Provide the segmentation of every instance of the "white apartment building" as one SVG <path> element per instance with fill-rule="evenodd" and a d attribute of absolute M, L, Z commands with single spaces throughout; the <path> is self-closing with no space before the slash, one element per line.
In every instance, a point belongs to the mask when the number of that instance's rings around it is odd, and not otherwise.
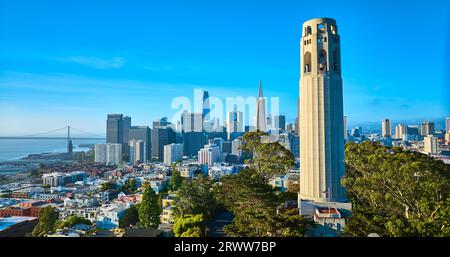
<path fill-rule="evenodd" d="M 204 164 L 211 165 L 214 163 L 219 162 L 220 158 L 220 150 L 218 146 L 214 144 L 207 144 L 209 145 L 205 145 L 204 148 L 200 149 L 198 153 L 198 160 L 200 164 Z"/>
<path fill-rule="evenodd" d="M 179 144 L 171 143 L 173 144 L 165 145 L 164 148 L 164 163 L 168 165 L 170 165 L 174 162 L 181 160 L 183 155 L 183 144 Z"/>
<path fill-rule="evenodd" d="M 122 144 L 107 143 L 105 144 L 96 144 L 95 147 L 95 162 L 104 163 L 109 163 L 120 164 L 122 160 Z"/>

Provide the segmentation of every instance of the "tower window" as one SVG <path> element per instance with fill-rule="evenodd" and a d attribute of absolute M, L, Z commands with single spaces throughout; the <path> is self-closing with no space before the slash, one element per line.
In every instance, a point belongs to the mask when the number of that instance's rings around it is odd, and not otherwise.
<path fill-rule="evenodd" d="M 319 24 L 318 25 L 318 31 L 321 32 L 325 32 L 325 27 L 323 23 Z"/>
<path fill-rule="evenodd" d="M 312 34 L 312 30 L 311 26 L 309 26 L 306 28 L 305 35 L 308 36 Z"/>
<path fill-rule="evenodd" d="M 319 53 L 319 70 L 322 71 L 326 71 L 327 69 L 327 54 L 325 50 L 323 48 Z"/>
<path fill-rule="evenodd" d="M 334 25 L 330 25 L 330 29 L 332 34 L 335 35 L 337 34 L 336 27 Z"/>
<path fill-rule="evenodd" d="M 311 71 L 311 54 L 310 52 L 306 52 L 304 55 L 303 61 L 304 63 L 304 73 L 310 73 Z"/>

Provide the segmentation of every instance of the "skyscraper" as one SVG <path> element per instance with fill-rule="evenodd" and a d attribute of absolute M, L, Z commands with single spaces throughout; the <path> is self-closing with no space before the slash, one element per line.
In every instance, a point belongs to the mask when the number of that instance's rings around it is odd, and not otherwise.
<path fill-rule="evenodd" d="M 303 24 L 303 36 L 301 40 L 301 55 L 300 104 L 299 108 L 300 124 L 300 199 L 321 202 L 346 202 L 345 192 L 341 183 L 341 179 L 345 174 L 344 151 L 343 96 L 341 72 L 340 47 L 340 39 L 335 20 L 328 18 L 311 19 Z"/>
<path fill-rule="evenodd" d="M 202 115 L 205 122 L 209 122 L 211 121 L 210 112 L 210 104 L 209 95 L 208 91 L 203 91 L 202 101 Z"/>
<path fill-rule="evenodd" d="M 205 145 L 206 141 L 206 135 L 203 130 L 203 113 L 192 113 L 184 111 L 181 117 L 182 137 L 184 150 L 184 154 L 188 156 L 195 156 L 201 148 Z"/>
<path fill-rule="evenodd" d="M 262 85 L 262 81 L 260 81 L 259 94 L 257 101 L 256 119 L 256 123 L 255 125 L 257 130 L 265 132 L 266 130 L 266 102 L 263 96 Z"/>
<path fill-rule="evenodd" d="M 234 110 L 230 112 L 228 112 L 226 124 L 227 126 L 228 140 L 230 140 L 230 134 L 234 132 L 244 132 L 244 126 L 243 117 L 243 113 L 237 110 L 237 105 L 234 105 Z"/>
<path fill-rule="evenodd" d="M 448 131 L 450 131 L 450 118 L 446 118 L 445 123 L 445 129 L 446 133 Z"/>
<path fill-rule="evenodd" d="M 426 121 L 424 121 L 421 123 L 420 130 L 421 135 L 425 137 L 426 136 L 434 135 L 435 131 L 435 127 L 434 122 Z"/>
<path fill-rule="evenodd" d="M 123 144 L 128 145 L 129 141 L 129 130 L 131 126 L 131 117 L 127 116 L 126 115 L 123 119 Z"/>
<path fill-rule="evenodd" d="M 141 161 L 145 162 L 151 160 L 151 129 L 147 126 L 131 126 L 129 130 L 129 140 L 140 140 L 144 141 L 144 156 L 145 158 Z"/>
<path fill-rule="evenodd" d="M 129 141 L 130 157 L 130 161 L 133 165 L 136 164 L 144 162 L 145 158 L 144 151 L 145 153 L 145 144 L 143 140 L 134 140 L 134 139 Z"/>
<path fill-rule="evenodd" d="M 438 138 L 431 135 L 432 136 L 425 136 L 424 139 L 424 152 L 428 154 L 438 154 Z"/>
<path fill-rule="evenodd" d="M 129 129 L 131 126 L 131 117 L 127 116 L 123 117 L 123 114 L 107 114 L 107 143 L 117 143 L 122 145 L 122 153 L 128 156 L 128 152 L 129 146 L 128 148 Z"/>
<path fill-rule="evenodd" d="M 403 124 L 397 124 L 395 128 L 395 138 L 398 139 L 403 139 L 404 135 L 408 134 L 407 133 L 407 127 Z"/>
<path fill-rule="evenodd" d="M 107 143 L 118 143 L 122 144 L 123 142 L 123 115 L 121 114 L 108 114 L 107 117 Z"/>
<path fill-rule="evenodd" d="M 286 119 L 284 115 L 274 115 L 273 118 L 273 127 L 277 129 L 284 130 L 285 130 L 286 123 Z"/>
<path fill-rule="evenodd" d="M 164 145 L 165 145 L 177 142 L 176 141 L 177 136 L 175 131 L 171 128 L 167 122 L 154 122 L 154 126 L 152 131 L 151 132 L 151 144 L 152 158 L 163 161 L 164 156 Z M 166 124 L 164 125 L 159 125 L 161 124 Z"/>
<path fill-rule="evenodd" d="M 392 131 L 391 130 L 391 123 L 389 119 L 386 119 L 382 120 L 382 137 L 385 138 L 390 138 L 391 136 Z"/>
<path fill-rule="evenodd" d="M 293 124 L 291 123 L 287 123 L 286 125 L 286 129 L 285 130 L 289 133 L 294 133 L 294 131 Z"/>

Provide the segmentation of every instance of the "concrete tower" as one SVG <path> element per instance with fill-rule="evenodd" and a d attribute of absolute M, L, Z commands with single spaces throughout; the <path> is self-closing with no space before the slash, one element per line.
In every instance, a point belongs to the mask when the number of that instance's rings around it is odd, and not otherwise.
<path fill-rule="evenodd" d="M 266 130 L 266 104 L 265 100 L 263 96 L 262 85 L 262 81 L 260 81 L 259 94 L 257 101 L 256 120 L 256 128 L 257 130 L 265 132 Z"/>
<path fill-rule="evenodd" d="M 301 77 L 300 82 L 300 102 L 299 106 L 300 130 L 300 199 L 318 202 L 346 202 L 345 192 L 341 184 L 341 179 L 345 174 L 344 151 L 344 133 L 343 94 L 341 72 L 340 47 L 340 38 L 335 20 L 328 18 L 319 18 L 306 21 L 303 25 L 302 36 L 300 44 L 300 57 L 301 61 L 300 70 Z"/>

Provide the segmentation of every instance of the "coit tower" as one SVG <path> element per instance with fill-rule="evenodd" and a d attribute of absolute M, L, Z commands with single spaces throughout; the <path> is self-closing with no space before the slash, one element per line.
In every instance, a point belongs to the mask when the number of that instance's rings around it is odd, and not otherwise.
<path fill-rule="evenodd" d="M 344 151 L 343 96 L 341 70 L 340 37 L 338 33 L 338 28 L 335 20 L 328 18 L 318 18 L 307 21 L 303 24 L 302 35 L 300 43 L 300 75 L 300 102 L 299 106 L 300 140 L 300 199 L 321 202 L 346 202 L 345 193 L 340 181 L 345 174 Z"/>

